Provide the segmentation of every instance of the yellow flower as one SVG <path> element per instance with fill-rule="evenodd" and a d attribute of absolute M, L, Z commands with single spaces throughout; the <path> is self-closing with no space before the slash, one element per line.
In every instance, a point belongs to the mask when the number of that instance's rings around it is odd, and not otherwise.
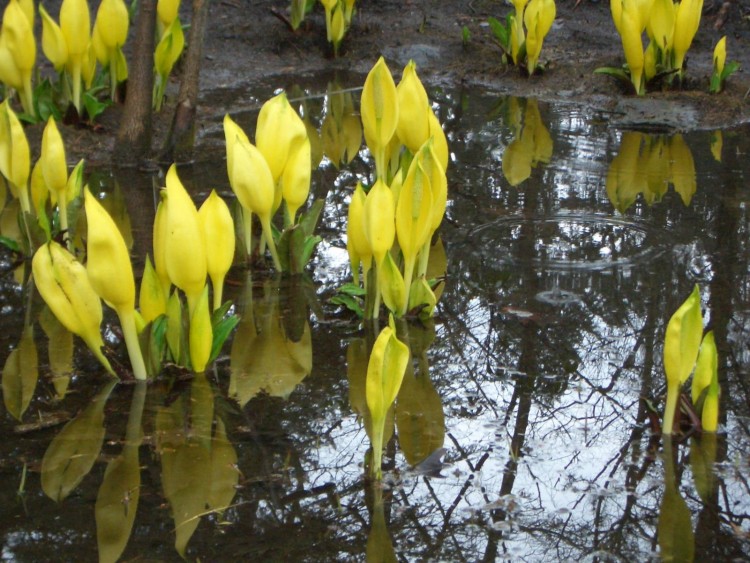
<path fill-rule="evenodd" d="M 263 155 L 257 148 L 237 135 L 233 143 L 227 143 L 227 148 L 232 150 L 233 154 L 231 163 L 232 169 L 229 173 L 230 183 L 242 206 L 246 209 L 258 215 L 262 226 L 266 241 L 269 246 L 276 269 L 280 271 L 281 267 L 276 250 L 271 227 L 271 219 L 274 209 L 275 190 L 273 178 L 269 167 Z"/>
<path fill-rule="evenodd" d="M 94 196 L 85 188 L 85 208 L 88 228 L 87 237 L 87 263 L 86 268 L 91 285 L 100 297 L 116 311 L 120 320 L 134 375 L 139 380 L 145 380 L 147 375 L 139 344 L 135 318 L 135 285 L 131 262 L 126 244 L 115 222 Z"/>
<path fill-rule="evenodd" d="M 416 63 L 411 59 L 404 69 L 401 80 L 396 89 L 399 109 L 398 114 L 398 121 L 396 131 L 400 140 L 414 155 L 430 136 L 429 116 L 431 109 L 427 94 L 416 72 Z"/>
<path fill-rule="evenodd" d="M 717 43 L 714 50 L 713 57 L 714 73 L 720 76 L 724 69 L 726 58 L 726 36 L 723 36 Z"/>
<path fill-rule="evenodd" d="M 395 239 L 395 205 L 393 195 L 390 189 L 382 180 L 378 179 L 367 195 L 364 205 L 363 223 L 365 235 L 376 261 L 376 265 L 380 265 L 385 255 L 391 248 Z"/>
<path fill-rule="evenodd" d="M 363 279 L 366 288 L 368 273 L 370 269 L 372 260 L 372 250 L 365 234 L 364 227 L 364 206 L 366 199 L 366 195 L 360 183 L 358 183 L 352 195 L 348 210 L 347 229 L 347 248 L 350 259 L 350 261 L 354 283 L 359 285 L 359 265 L 362 264 L 363 268 Z"/>
<path fill-rule="evenodd" d="M 297 211 L 306 201 L 309 194 L 311 175 L 311 146 L 307 137 L 292 150 L 286 165 L 281 180 L 283 198 L 286 203 L 290 223 L 295 223 L 295 218 Z"/>
<path fill-rule="evenodd" d="M 289 158 L 296 149 L 307 137 L 306 129 L 302 120 L 287 99 L 286 94 L 282 92 L 264 103 L 259 113 L 256 128 L 256 146 L 265 159 L 273 179 L 274 185 L 278 183 L 281 178 Z"/>
<path fill-rule="evenodd" d="M 527 68 L 530 75 L 534 73 L 536 68 L 541 51 L 544 39 L 550 30 L 556 15 L 556 6 L 554 0 L 530 0 L 524 14 L 524 21 L 527 31 L 526 43 L 527 63 Z"/>
<path fill-rule="evenodd" d="M 201 293 L 196 305 L 195 310 L 191 315 L 189 333 L 189 350 L 191 363 L 193 370 L 197 373 L 203 373 L 210 358 L 213 336 L 210 313 L 208 303 L 208 288 L 206 285 Z"/>
<path fill-rule="evenodd" d="M 382 55 L 368 74 L 362 91 L 360 109 L 366 143 L 373 154 L 376 162 L 377 175 L 379 179 L 385 180 L 387 163 L 385 150 L 395 133 L 399 118 L 399 110 L 395 83 Z"/>
<path fill-rule="evenodd" d="M 73 88 L 73 102 L 79 114 L 81 113 L 81 83 L 83 66 L 89 50 L 91 25 L 89 9 L 87 0 L 63 0 L 60 11 L 60 28 L 67 46 L 68 58 L 66 67 L 72 78 Z"/>
<path fill-rule="evenodd" d="M 15 197 L 19 198 L 23 212 L 30 212 L 30 208 L 27 184 L 30 172 L 30 148 L 23 127 L 6 99 L 0 106 L 0 173 L 9 181 L 11 190 Z"/>
<path fill-rule="evenodd" d="M 158 0 L 157 5 L 157 13 L 159 21 L 164 28 L 168 28 L 177 17 L 180 5 L 180 0 Z"/>
<path fill-rule="evenodd" d="M 703 0 L 682 0 L 679 4 L 676 9 L 674 29 L 673 44 L 675 62 L 674 66 L 681 74 L 683 65 L 684 58 L 698 29 L 703 5 Z"/>
<path fill-rule="evenodd" d="M 204 236 L 196 207 L 177 175 L 176 166 L 172 164 L 166 176 L 166 232 L 164 253 L 166 269 L 172 283 L 183 291 L 187 296 L 190 313 L 193 313 L 196 303 L 205 285 L 207 270 L 207 262 Z"/>
<path fill-rule="evenodd" d="M 166 314 L 166 308 L 167 298 L 155 269 L 149 256 L 147 255 L 139 293 L 139 307 L 141 316 L 146 324 L 151 322 L 161 315 Z"/>
<path fill-rule="evenodd" d="M 673 423 L 680 392 L 680 388 L 690 375 L 694 368 L 703 334 L 703 327 L 700 306 L 700 294 L 697 284 L 692 293 L 671 317 L 667 327 L 664 344 L 664 366 L 667 382 L 667 398 L 663 426 L 663 433 L 670 435 L 673 431 Z"/>
<path fill-rule="evenodd" d="M 207 259 L 207 272 L 211 279 L 213 290 L 213 309 L 217 310 L 221 306 L 224 281 L 225 277 L 231 266 L 234 259 L 235 247 L 235 232 L 234 223 L 228 206 L 214 189 L 199 209 L 198 215 L 201 222 L 206 243 Z"/>
<path fill-rule="evenodd" d="M 378 480 L 382 474 L 381 464 L 383 444 L 383 437 L 386 414 L 398 394 L 410 355 L 408 347 L 397 338 L 392 316 L 389 325 L 382 330 L 375 342 L 368 363 L 366 383 L 366 400 L 372 421 L 373 471 Z"/>
<path fill-rule="evenodd" d="M 668 52 L 672 47 L 674 33 L 675 13 L 675 5 L 672 0 L 654 0 L 649 15 L 647 23 L 647 28 L 649 36 L 663 53 Z"/>
<path fill-rule="evenodd" d="M 54 21 L 44 8 L 40 3 L 39 8 L 42 19 L 42 48 L 45 55 L 50 61 L 59 73 L 63 70 L 68 60 L 68 47 L 59 25 Z"/>
<path fill-rule="evenodd" d="M 110 374 L 114 375 L 111 366 L 102 353 L 103 342 L 99 329 L 102 318 L 102 311 L 100 298 L 94 290 L 84 267 L 66 250 L 56 242 L 52 241 L 37 250 L 32 261 L 32 270 L 36 287 L 43 299 L 55 316 L 68 330 L 80 336 Z"/>
<path fill-rule="evenodd" d="M 396 232 L 400 248 L 404 256 L 404 280 L 406 291 L 400 312 L 401 316 L 406 313 L 408 304 L 408 294 L 418 253 L 428 240 L 431 231 L 432 221 L 432 190 L 429 178 L 425 172 L 420 158 L 415 158 L 412 162 L 400 192 L 396 210 Z"/>
<path fill-rule="evenodd" d="M 623 9 L 621 19 L 621 37 L 626 60 L 630 71 L 631 81 L 637 93 L 639 94 L 643 93 L 644 86 L 642 78 L 645 62 L 642 40 L 642 30 L 640 26 L 639 15 L 636 7 L 626 4 Z"/>
<path fill-rule="evenodd" d="M 112 50 L 121 47 L 125 44 L 127 38 L 129 23 L 129 18 L 128 11 L 123 0 L 102 0 L 97 13 L 95 26 L 98 30 L 102 42 L 107 49 Z"/>

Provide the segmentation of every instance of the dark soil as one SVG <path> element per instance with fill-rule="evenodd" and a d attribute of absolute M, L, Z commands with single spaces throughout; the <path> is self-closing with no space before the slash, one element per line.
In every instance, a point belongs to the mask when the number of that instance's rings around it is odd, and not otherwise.
<path fill-rule="evenodd" d="M 294 32 L 283 22 L 290 3 L 286 0 L 214 0 L 211 5 L 204 51 L 205 61 L 201 79 L 202 105 L 198 112 L 199 127 L 234 107 L 211 107 L 217 91 L 250 87 L 258 82 L 275 83 L 278 88 L 289 84 L 290 75 L 313 75 L 339 69 L 365 74 L 383 53 L 397 82 L 408 59 L 416 60 L 420 76 L 426 84 L 475 86 L 509 94 L 579 104 L 602 113 L 617 126 L 676 130 L 725 128 L 745 123 L 750 115 L 746 98 L 750 83 L 747 71 L 750 67 L 750 0 L 706 1 L 701 26 L 687 57 L 687 81 L 680 90 L 650 92 L 646 97 L 636 97 L 611 77 L 593 74 L 599 66 L 620 66 L 624 61 L 621 43 L 612 21 L 608 1 L 558 0 L 556 21 L 544 44 L 541 60 L 547 64 L 545 73 L 528 78 L 516 68 L 503 66 L 500 51 L 486 22 L 490 15 L 502 20 L 513 6 L 496 0 L 361 0 L 339 57 L 334 59 L 326 38 L 323 5 L 317 4 L 300 29 Z M 716 96 L 707 93 L 712 64 L 713 46 L 723 34 L 728 36 L 728 60 L 738 60 L 742 70 L 731 77 L 724 92 Z M 104 135 L 98 135 L 98 155 L 107 155 L 118 119 L 117 108 L 102 120 Z M 158 149 L 170 119 L 173 106 L 168 103 L 155 122 L 154 150 Z M 183 22 L 189 21 L 189 0 L 183 0 Z M 464 46 L 461 28 L 468 28 L 471 38 Z M 178 75 L 169 92 L 176 96 Z M 81 147 L 89 145 L 82 132 Z"/>

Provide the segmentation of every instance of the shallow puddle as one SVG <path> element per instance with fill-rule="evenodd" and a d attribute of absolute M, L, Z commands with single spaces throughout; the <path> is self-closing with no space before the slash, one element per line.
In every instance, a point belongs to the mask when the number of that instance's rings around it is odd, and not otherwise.
<path fill-rule="evenodd" d="M 125 546 L 122 559 L 178 560 L 181 551 L 190 559 L 317 560 L 646 560 L 672 556 L 677 560 L 740 560 L 750 549 L 748 334 L 750 330 L 747 131 L 648 134 L 607 128 L 607 115 L 585 115 L 578 107 L 496 96 L 484 91 L 432 91 L 452 152 L 447 213 L 441 229 L 449 270 L 434 323 L 401 325 L 399 335 L 410 344 L 413 361 L 387 426 L 384 487 L 373 489 L 363 475 L 369 442 L 363 425 L 367 356 L 375 335 L 327 300 L 349 277 L 345 240 L 346 205 L 355 181 L 371 168 L 365 152 L 339 171 L 327 160 L 314 176 L 313 195 L 326 201 L 319 233 L 324 237 L 309 280 L 281 280 L 238 268 L 230 274 L 226 291 L 242 319 L 208 377 L 185 377 L 174 371 L 152 386 L 111 385 L 78 341 L 74 376 L 68 381 L 55 351 L 68 340 L 41 316 L 41 300 L 22 291 L 4 255 L 0 315 L 5 353 L 35 350 L 40 378 L 21 424 L 6 413 L 0 425 L 5 438 L 0 446 L 2 559 L 18 561 L 94 559 L 98 540 L 104 560 Z M 662 348 L 667 320 L 698 283 L 705 317 L 716 337 L 722 393 L 719 431 L 664 443 L 651 430 L 649 401 L 661 412 L 665 387 Z M 128 211 L 137 265 L 149 249 L 155 186 L 164 181 L 120 171 L 97 176 L 109 191 L 117 180 L 128 200 L 113 198 L 113 208 Z M 180 168 L 181 175 L 200 201 L 213 187 L 228 195 L 225 161 Z M 271 92 L 242 93 L 238 121 L 252 131 L 254 105 Z M 204 127 L 203 142 L 221 156 L 221 117 Z M 324 99 L 316 95 L 305 102 L 311 125 L 321 127 Z M 117 343 L 116 321 L 104 336 Z"/>

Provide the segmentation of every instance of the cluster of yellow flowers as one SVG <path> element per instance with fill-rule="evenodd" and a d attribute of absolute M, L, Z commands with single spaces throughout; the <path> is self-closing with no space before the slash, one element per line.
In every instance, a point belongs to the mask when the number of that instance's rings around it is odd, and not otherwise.
<path fill-rule="evenodd" d="M 207 274 L 212 281 L 215 309 L 220 305 L 224 278 L 234 259 L 234 225 L 227 205 L 214 191 L 198 211 L 172 166 L 167 174 L 166 183 L 154 222 L 154 267 L 148 264 L 142 280 L 139 300 L 140 312 L 135 311 L 135 283 L 127 245 L 114 220 L 87 187 L 85 191 L 85 208 L 88 228 L 85 267 L 65 247 L 52 240 L 37 250 L 31 263 L 36 287 L 52 312 L 67 329 L 80 336 L 110 373 L 115 374 L 102 352 L 103 344 L 100 327 L 102 319 L 101 299 L 115 310 L 120 320 L 134 375 L 139 380 L 147 379 L 147 370 L 137 335 L 160 315 L 167 315 L 171 332 L 177 331 L 177 342 L 169 341 L 173 360 L 180 361 L 180 351 L 182 316 L 178 293 L 170 291 L 172 285 L 183 291 L 187 298 L 190 323 L 188 345 L 190 364 L 195 372 L 204 371 L 212 353 L 213 333 L 208 299 Z"/>
<path fill-rule="evenodd" d="M 261 251 L 267 243 L 277 270 L 282 270 L 271 227 L 271 220 L 281 206 L 281 201 L 285 202 L 284 224 L 288 226 L 295 223 L 297 211 L 306 201 L 309 193 L 311 174 L 311 146 L 305 124 L 289 103 L 286 94 L 282 92 L 265 103 L 259 113 L 255 135 L 256 145 L 252 144 L 243 129 L 226 114 L 224 121 L 228 177 L 232 188 L 243 209 L 243 226 L 246 251 L 252 254 L 252 215 L 256 213 L 262 226 L 264 238 L 261 242 Z"/>
<path fill-rule="evenodd" d="M 426 315 L 431 315 L 437 299 L 425 278 L 432 236 L 440 224 L 446 208 L 447 194 L 446 170 L 449 158 L 447 141 L 437 118 L 432 110 L 425 90 L 416 73 L 416 66 L 412 60 L 404 70 L 401 81 L 397 88 L 382 56 L 367 76 L 361 98 L 361 114 L 365 139 L 376 165 L 376 181 L 366 195 L 361 185 L 357 186 L 350 202 L 347 231 L 347 246 L 356 283 L 361 264 L 365 289 L 369 286 L 368 278 L 374 261 L 374 296 L 366 311 L 366 317 L 378 315 L 381 296 L 389 310 L 401 315 L 416 307 L 425 307 Z M 393 251 L 396 240 L 403 263 L 403 272 L 397 264 L 398 253 Z"/>
<path fill-rule="evenodd" d="M 101 0 L 92 30 L 89 6 L 87 0 L 62 0 L 58 24 L 40 3 L 39 8 L 42 24 L 41 46 L 45 55 L 61 76 L 61 95 L 64 103 L 72 102 L 80 116 L 82 109 L 82 92 L 91 88 L 95 79 L 97 62 L 109 71 L 110 97 L 115 100 L 117 86 L 128 78 L 128 65 L 122 50 L 127 38 L 129 26 L 129 12 L 123 0 Z M 35 116 L 32 79 L 36 63 L 37 48 L 34 34 L 35 10 L 33 0 L 10 0 L 4 12 L 0 34 L 0 81 L 8 87 L 18 92 L 25 114 Z M 155 71 L 157 76 L 154 94 L 154 106 L 159 109 L 168 77 L 183 50 L 185 41 L 178 13 L 181 0 L 159 0 L 157 4 L 159 41 L 154 54 Z"/>
<path fill-rule="evenodd" d="M 350 26 L 352 17 L 354 13 L 354 8 L 355 0 L 320 0 L 325 9 L 326 21 L 327 40 L 333 45 L 334 53 L 337 54 L 339 46 Z"/>
<path fill-rule="evenodd" d="M 674 71 L 681 77 L 685 56 L 698 29 L 704 0 L 683 0 L 677 3 L 670 0 L 611 0 L 612 16 L 619 35 L 620 34 L 632 84 L 638 94 L 644 93 L 646 82 L 660 73 Z M 649 44 L 644 52 L 641 36 L 645 30 L 648 34 Z"/>

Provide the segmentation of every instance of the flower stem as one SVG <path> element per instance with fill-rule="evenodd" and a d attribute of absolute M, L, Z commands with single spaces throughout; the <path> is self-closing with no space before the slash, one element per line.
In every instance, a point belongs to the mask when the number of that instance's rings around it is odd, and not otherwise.
<path fill-rule="evenodd" d="M 137 380 L 147 380 L 147 373 L 141 350 L 136 327 L 134 309 L 117 310 L 121 324 L 125 341 L 134 375 Z"/>

